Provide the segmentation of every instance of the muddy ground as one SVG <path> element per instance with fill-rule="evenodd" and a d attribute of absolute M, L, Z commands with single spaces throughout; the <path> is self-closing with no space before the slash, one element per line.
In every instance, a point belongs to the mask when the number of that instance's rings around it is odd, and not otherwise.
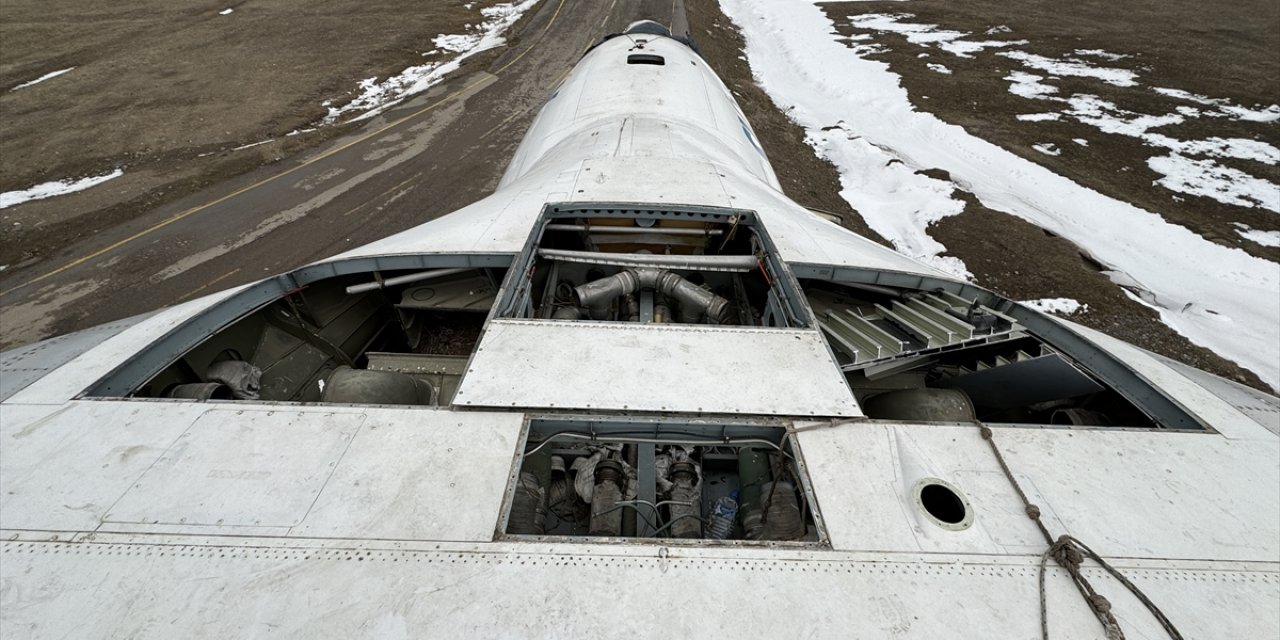
<path fill-rule="evenodd" d="M 1072 315 L 1070 319 L 1156 352 L 1261 389 L 1269 389 L 1254 374 L 1184 338 L 1163 324 L 1152 310 L 1134 302 L 1070 242 L 1012 216 L 983 207 L 973 197 L 958 190 L 953 196 L 967 201 L 964 213 L 935 223 L 929 232 L 965 263 L 981 285 L 1020 300 L 1067 296 L 1088 305 L 1088 310 Z M 1100 48 L 1139 55 L 1172 86 L 1255 104 L 1275 94 L 1263 76 L 1275 77 L 1276 59 L 1266 48 L 1280 33 L 1255 24 L 1248 39 L 1233 40 L 1230 30 L 1219 37 L 1233 41 L 1232 49 L 1201 59 L 1194 48 L 1163 41 L 1171 27 L 1167 19 L 1146 27 L 1147 14 L 1138 11 L 1117 17 L 1114 5 L 1080 6 L 1031 2 L 1013 11 L 1007 3 L 949 3 L 917 0 L 910 2 L 858 2 L 824 5 L 839 25 L 847 13 L 931 10 L 971 16 L 969 27 L 979 33 L 995 24 L 1008 25 L 1018 37 L 1050 43 L 1059 48 Z M 1142 166 L 1128 140 L 1107 140 L 1094 128 L 1089 133 L 1091 153 L 1046 157 L 1030 147 L 1051 139 L 1042 128 L 1046 123 L 1019 122 L 1013 115 L 1031 110 L 1014 104 L 1003 80 L 1011 64 L 997 68 L 979 58 L 967 62 L 979 68 L 945 77 L 925 66 L 936 59 L 916 57 L 925 50 L 896 35 L 876 36 L 891 44 L 890 52 L 882 55 L 903 78 L 916 106 L 1111 196 L 1143 206 L 1173 203 L 1170 192 L 1151 186 L 1152 177 L 1118 169 L 1127 165 Z M 743 52 L 743 39 L 713 0 L 691 0 L 687 4 L 691 29 L 706 59 L 732 89 L 757 132 L 787 194 L 803 204 L 842 213 L 848 227 L 874 238 L 860 217 L 839 195 L 839 175 L 804 142 L 804 131 L 787 117 L 754 82 Z M 1167 218 L 1188 225 L 1212 239 L 1276 260 L 1276 251 L 1244 241 L 1229 223 L 1247 221 L 1255 228 L 1280 229 L 1272 212 L 1232 207 L 1201 198 L 1188 199 Z M 1246 78 L 1222 85 L 1201 77 L 1206 67 L 1243 56 L 1258 62 L 1258 69 L 1237 72 Z M 1276 124 L 1238 123 L 1216 135 L 1235 133 L 1275 138 Z M 1195 20 L 1176 37 L 1193 43 L 1212 24 Z M 1184 14 L 1195 13 L 1199 3 L 1180 0 Z M 1070 140 L 1081 135 L 1068 129 L 1056 134 Z M 1034 37 L 1019 30 L 1040 28 Z M 1130 102 L 1136 110 L 1146 105 Z M 1178 63 L 1156 64 L 1167 59 Z"/>
<path fill-rule="evenodd" d="M 495 0 L 408 2 L 401 0 L 341 0 L 319 3 L 302 0 L 224 0 L 181 3 L 141 0 L 122 4 L 4 0 L 0 10 L 0 192 L 20 190 L 48 181 L 105 174 L 122 167 L 124 175 L 95 189 L 0 210 L 0 264 L 13 268 L 36 261 L 57 249 L 203 187 L 281 159 L 342 133 L 344 127 L 330 126 L 292 136 L 285 134 L 314 127 L 327 113 L 326 100 L 340 106 L 354 97 L 359 79 L 386 76 L 431 59 L 435 35 L 460 33 L 483 19 L 479 11 Z M 11 89 L 45 74 L 70 67 L 73 71 L 28 87 Z M 235 148 L 270 139 L 276 142 L 239 149 Z"/>

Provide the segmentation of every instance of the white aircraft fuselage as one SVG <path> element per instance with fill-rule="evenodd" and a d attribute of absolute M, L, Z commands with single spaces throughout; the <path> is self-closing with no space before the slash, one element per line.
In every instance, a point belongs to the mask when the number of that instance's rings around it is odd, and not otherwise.
<path fill-rule="evenodd" d="M 1077 538 L 1133 582 L 1187 638 L 1276 637 L 1280 619 L 1280 400 L 1177 363 L 953 278 L 858 235 L 788 199 L 734 97 L 695 51 L 652 23 L 639 23 L 594 47 L 552 93 L 492 195 L 452 214 L 294 272 L 0 355 L 0 637 L 62 637 L 1037 637 L 1043 599 L 1050 638 L 1103 638 L 1104 628 L 1062 565 L 1043 555 L 1059 534 Z M 1130 638 L 1164 635 L 1158 618 L 1106 570 L 1086 558 L 1080 573 L 1110 603 L 1110 615 Z"/>

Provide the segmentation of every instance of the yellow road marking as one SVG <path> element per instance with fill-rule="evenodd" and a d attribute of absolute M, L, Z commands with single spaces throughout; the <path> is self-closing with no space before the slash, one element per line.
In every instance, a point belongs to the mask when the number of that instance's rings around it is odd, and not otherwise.
<path fill-rule="evenodd" d="M 600 26 L 602 30 L 609 18 L 612 14 L 613 9 L 616 4 L 617 0 L 612 0 L 609 7 L 606 11 L 606 14 Z"/>
<path fill-rule="evenodd" d="M 239 267 L 231 271 L 220 276 L 202 286 L 190 291 L 178 298 L 179 302 L 185 300 L 199 292 L 233 275 L 241 270 Z"/>
<path fill-rule="evenodd" d="M 101 256 L 122 246 L 197 213 L 289 175 L 387 131 L 431 111 L 488 80 L 486 76 L 422 109 L 388 124 L 379 129 L 360 136 L 350 142 L 323 153 L 281 173 L 271 176 L 204 204 L 193 207 L 172 216 L 148 228 L 33 279 L 0 292 L 0 297 L 42 281 Z M 565 0 L 560 0 L 555 12 L 533 43 L 492 75 L 496 76 L 507 69 L 525 56 L 551 28 L 563 8 Z"/>

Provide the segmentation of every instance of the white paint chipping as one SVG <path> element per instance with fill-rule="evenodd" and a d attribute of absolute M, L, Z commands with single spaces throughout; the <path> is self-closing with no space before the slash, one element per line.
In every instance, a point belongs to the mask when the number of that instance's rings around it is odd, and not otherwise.
<path fill-rule="evenodd" d="M 1272 262 L 1209 241 L 1183 227 L 1168 223 L 1159 215 L 1105 196 L 914 108 L 898 77 L 884 63 L 865 59 L 834 39 L 834 25 L 814 3 L 747 0 L 721 0 L 722 8 L 742 31 L 754 76 L 783 110 L 823 144 L 814 145 L 825 159 L 883 149 L 882 161 L 894 158 L 913 170 L 942 169 L 986 206 L 1016 216 L 1074 242 L 1110 269 L 1109 276 L 1135 290 L 1156 308 L 1163 322 L 1186 337 L 1252 370 L 1272 386 L 1280 386 L 1280 305 L 1275 304 L 1280 287 L 1280 272 Z M 862 167 L 833 162 L 841 173 L 842 195 L 861 213 L 854 186 L 876 175 L 852 175 Z M 931 240 L 917 218 L 916 225 L 905 230 L 921 245 Z M 845 135 L 834 136 L 821 130 L 840 121 Z M 1133 77 L 1117 73 L 1108 79 L 1122 84 Z M 924 186 L 904 182 L 902 188 L 909 193 Z M 1146 131 L 1142 124 L 1125 120 L 1137 130 Z M 842 153 L 836 154 L 825 145 L 839 146 Z"/>
<path fill-rule="evenodd" d="M 0 193 L 0 210 L 29 201 L 42 199 L 82 191 L 98 185 L 123 175 L 123 170 L 118 168 L 107 174 L 77 179 L 68 179 L 43 183 L 24 190 Z"/>
<path fill-rule="evenodd" d="M 51 72 L 46 74 L 35 79 L 15 86 L 10 89 L 10 91 L 14 91 L 28 87 L 65 74 L 75 69 L 77 67 L 71 67 Z"/>

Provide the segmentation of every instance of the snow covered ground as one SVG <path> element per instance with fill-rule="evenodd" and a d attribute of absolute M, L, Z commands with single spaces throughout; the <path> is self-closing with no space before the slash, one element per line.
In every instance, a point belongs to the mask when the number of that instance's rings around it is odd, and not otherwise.
<path fill-rule="evenodd" d="M 68 179 L 43 183 L 24 190 L 0 193 L 0 210 L 29 201 L 43 199 L 85 190 L 123 175 L 123 169 L 117 169 L 107 174 L 77 179 Z"/>
<path fill-rule="evenodd" d="M 327 124 L 340 120 L 354 121 L 369 118 L 390 108 L 410 97 L 426 90 L 443 80 L 445 76 L 459 68 L 462 61 L 478 53 L 503 45 L 506 41 L 502 34 L 517 21 L 524 12 L 536 5 L 539 0 L 524 0 L 517 2 L 498 4 L 480 9 L 484 21 L 463 34 L 441 34 L 434 39 L 434 49 L 423 54 L 429 56 L 454 54 L 451 57 L 408 68 L 380 82 L 376 77 L 360 81 L 358 96 L 342 106 L 334 107 L 326 102 L 329 112 L 322 123 Z"/>
<path fill-rule="evenodd" d="M 1015 61 L 1025 69 L 1008 74 L 1009 92 L 1024 98 L 1046 102 L 1051 109 L 1018 117 L 1024 121 L 1046 121 L 1068 119 L 1095 127 L 1104 133 L 1136 137 L 1154 149 L 1147 166 L 1164 177 L 1157 183 L 1170 191 L 1212 198 L 1225 203 L 1280 212 L 1280 186 L 1217 162 L 1212 158 L 1235 158 L 1273 165 L 1280 161 L 1280 150 L 1262 141 L 1238 138 L 1197 140 L 1180 140 L 1150 130 L 1205 117 L 1264 122 L 1280 119 L 1280 105 L 1240 106 L 1227 100 L 1197 95 L 1183 90 L 1164 87 L 1152 87 L 1153 92 L 1202 106 L 1180 106 L 1172 113 L 1158 114 L 1135 113 L 1087 92 L 1063 96 L 1053 81 L 1062 78 L 1086 78 L 1118 87 L 1141 86 L 1139 71 L 1107 66 L 1099 61 L 1116 62 L 1129 56 L 1093 49 L 1075 50 L 1074 55 L 1054 58 L 1013 49 L 1028 42 L 1024 40 L 992 40 L 984 34 L 976 40 L 974 34 L 913 22 L 911 13 L 863 14 L 848 17 L 851 25 L 861 29 L 900 34 L 913 44 L 931 45 L 947 53 L 966 58 L 983 49 L 1001 49 L 996 55 Z"/>
<path fill-rule="evenodd" d="M 963 204 L 951 196 L 954 188 L 970 192 L 987 208 L 1012 214 L 1071 241 L 1108 269 L 1108 275 L 1136 299 L 1156 310 L 1166 324 L 1195 343 L 1215 351 L 1259 375 L 1267 384 L 1280 388 L 1280 268 L 1274 263 L 1212 242 L 1153 213 L 1103 195 L 914 108 L 895 74 L 883 63 L 863 58 L 867 45 L 848 46 L 838 40 L 832 21 L 811 1 L 721 0 L 721 7 L 742 31 L 752 72 L 774 101 L 807 131 L 810 144 L 841 173 L 842 195 L 872 227 L 902 251 L 962 276 L 968 272 L 957 259 L 938 256 L 946 249 L 927 235 L 929 222 L 961 212 Z M 1275 163 L 1275 148 L 1248 140 L 1182 141 L 1148 132 L 1159 122 L 1192 116 L 1190 111 L 1156 116 L 1129 113 L 1090 96 L 1058 97 L 1058 88 L 1045 82 L 1056 73 L 1082 75 L 1119 86 L 1138 82 L 1138 76 L 1086 60 L 1115 61 L 1117 54 L 1085 49 L 1069 60 L 1055 60 L 1013 50 L 1019 42 L 995 29 L 966 44 L 969 34 L 942 31 L 935 46 L 960 57 L 985 48 L 996 48 L 1028 70 L 1010 75 L 1011 91 L 1030 99 L 1052 102 L 1060 116 L 1090 122 L 1105 132 L 1136 136 L 1159 150 L 1169 189 L 1191 190 L 1248 202 L 1253 206 L 1280 211 L 1275 190 L 1259 184 L 1256 190 L 1210 158 L 1187 159 L 1186 152 Z M 1204 97 L 1219 115 L 1210 117 L 1266 118 L 1279 107 L 1244 107 Z M 919 38 L 931 38 L 924 26 L 881 15 L 873 23 Z M 954 182 L 946 182 L 918 173 L 930 169 L 946 170 Z"/>

